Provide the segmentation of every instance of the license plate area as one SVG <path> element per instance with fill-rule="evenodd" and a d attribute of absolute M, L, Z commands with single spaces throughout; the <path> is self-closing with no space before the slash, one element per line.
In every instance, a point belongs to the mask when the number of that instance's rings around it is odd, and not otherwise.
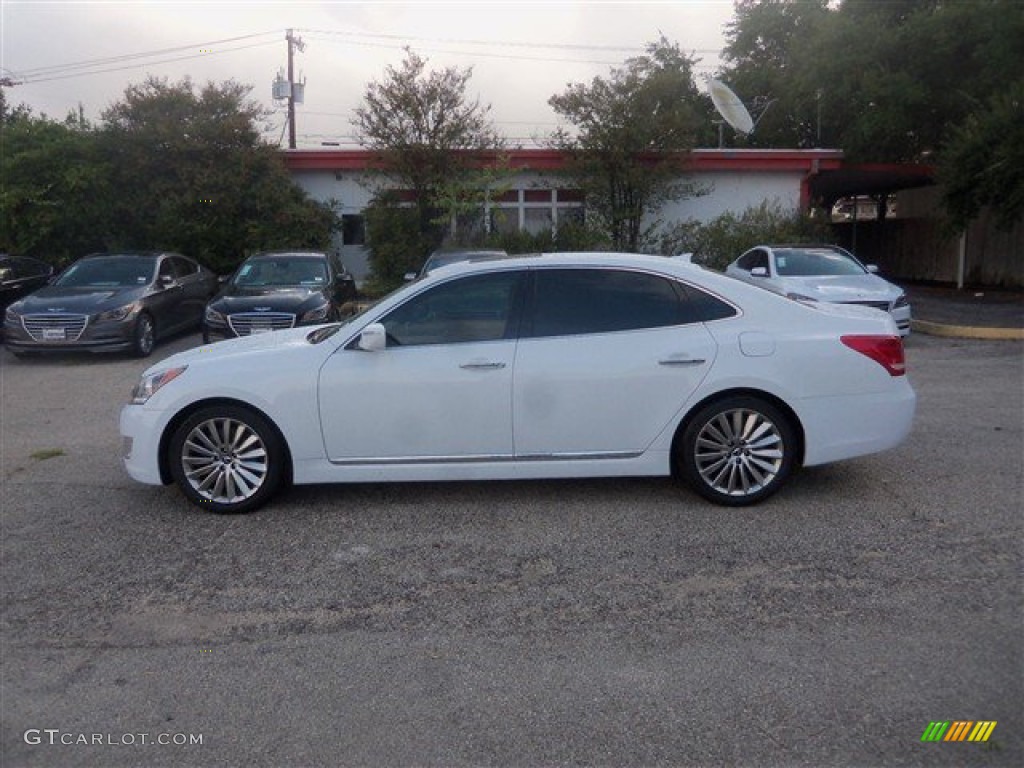
<path fill-rule="evenodd" d="M 66 341 L 66 332 L 63 328 L 57 329 L 47 328 L 42 330 L 42 339 L 45 341 Z"/>

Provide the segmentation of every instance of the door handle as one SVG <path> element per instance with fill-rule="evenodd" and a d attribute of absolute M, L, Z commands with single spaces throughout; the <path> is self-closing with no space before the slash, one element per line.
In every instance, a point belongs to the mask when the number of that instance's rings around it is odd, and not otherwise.
<path fill-rule="evenodd" d="M 704 364 L 707 361 L 703 358 L 694 358 L 684 355 L 673 355 L 659 360 L 659 364 L 665 366 L 691 366 Z"/>
<path fill-rule="evenodd" d="M 484 361 L 473 361 L 461 364 L 459 367 L 465 370 L 492 370 L 503 369 L 507 366 L 504 362 L 488 361 Z"/>

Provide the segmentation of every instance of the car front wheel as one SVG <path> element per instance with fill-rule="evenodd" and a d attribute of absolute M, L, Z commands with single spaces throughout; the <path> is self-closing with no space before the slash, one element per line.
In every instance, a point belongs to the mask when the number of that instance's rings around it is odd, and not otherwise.
<path fill-rule="evenodd" d="M 193 504 L 217 513 L 239 513 L 251 511 L 263 505 L 280 486 L 284 472 L 285 452 L 277 432 L 264 417 L 244 407 L 221 405 L 204 408 L 189 416 L 175 431 L 169 443 L 169 463 L 174 480 Z"/>
<path fill-rule="evenodd" d="M 147 357 L 152 353 L 155 343 L 155 329 L 152 318 L 147 313 L 143 312 L 137 318 L 132 339 L 133 343 L 132 350 L 135 356 L 140 357 Z"/>
<path fill-rule="evenodd" d="M 729 506 L 741 506 L 757 503 L 775 493 L 785 482 L 793 470 L 797 451 L 797 436 L 789 418 L 775 406 L 759 398 L 747 396 L 735 396 L 705 406 L 692 418 L 677 445 L 675 458 L 678 471 L 691 487 L 704 497 L 716 503 Z"/>

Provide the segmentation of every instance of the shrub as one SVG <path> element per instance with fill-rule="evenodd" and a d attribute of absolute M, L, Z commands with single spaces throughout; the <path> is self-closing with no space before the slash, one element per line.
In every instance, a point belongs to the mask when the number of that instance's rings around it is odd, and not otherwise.
<path fill-rule="evenodd" d="M 831 243 L 836 240 L 827 222 L 784 208 L 778 203 L 763 202 L 758 206 L 749 208 L 740 215 L 727 212 L 704 224 L 689 219 L 659 230 L 645 244 L 645 251 L 668 256 L 689 252 L 694 254 L 693 261 L 715 269 L 723 269 L 745 251 L 759 243 Z"/>

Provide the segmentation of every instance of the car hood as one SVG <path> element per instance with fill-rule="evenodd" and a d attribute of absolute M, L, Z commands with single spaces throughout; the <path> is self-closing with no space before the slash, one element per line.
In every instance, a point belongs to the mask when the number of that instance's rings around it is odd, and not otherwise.
<path fill-rule="evenodd" d="M 130 286 L 105 289 L 46 286 L 20 300 L 15 308 L 20 314 L 53 313 L 92 314 L 119 307 L 141 298 L 146 293 L 146 286 Z"/>
<path fill-rule="evenodd" d="M 898 287 L 874 275 L 827 276 L 785 277 L 777 277 L 777 283 L 787 292 L 800 293 L 821 301 L 834 302 L 878 301 L 891 301 L 898 297 L 902 292 Z"/>
<path fill-rule="evenodd" d="M 227 314 L 251 311 L 255 311 L 259 308 L 269 308 L 262 311 L 286 312 L 294 313 L 323 303 L 326 297 L 322 289 L 298 287 L 294 288 L 240 288 L 232 286 L 228 288 L 211 301 L 211 307 L 220 312 Z"/>
<path fill-rule="evenodd" d="M 283 352 L 289 349 L 316 347 L 307 340 L 307 336 L 319 326 L 306 326 L 230 339 L 197 347 L 172 355 L 149 369 L 147 373 L 163 370 L 180 365 L 199 364 L 219 364 L 238 357 L 256 354 L 266 355 L 271 350 Z M 334 350 L 332 345 L 328 350 Z"/>

